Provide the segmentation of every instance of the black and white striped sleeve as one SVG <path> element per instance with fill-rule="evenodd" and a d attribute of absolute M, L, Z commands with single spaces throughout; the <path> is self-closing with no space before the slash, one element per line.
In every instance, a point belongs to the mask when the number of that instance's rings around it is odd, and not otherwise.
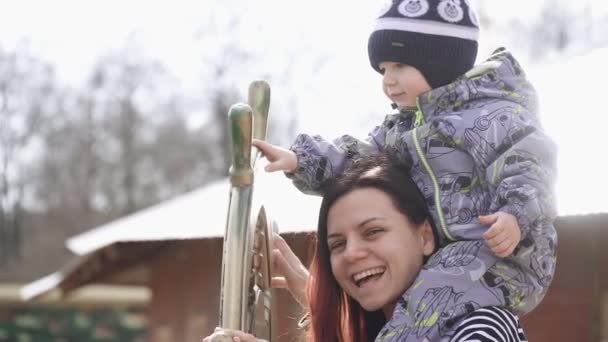
<path fill-rule="evenodd" d="M 518 317 L 514 315 L 510 312 L 500 307 L 489 307 L 478 309 L 467 316 L 457 327 L 450 341 L 453 342 L 527 342 L 526 336 L 520 324 Z"/>

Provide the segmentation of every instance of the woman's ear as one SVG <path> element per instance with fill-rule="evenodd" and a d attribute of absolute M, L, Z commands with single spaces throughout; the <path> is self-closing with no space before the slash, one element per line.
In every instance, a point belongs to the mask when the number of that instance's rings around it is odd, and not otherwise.
<path fill-rule="evenodd" d="M 425 221 L 420 228 L 420 232 L 419 232 L 421 240 L 423 253 L 426 257 L 432 255 L 435 250 L 435 244 L 434 233 L 431 224 L 427 221 Z"/>

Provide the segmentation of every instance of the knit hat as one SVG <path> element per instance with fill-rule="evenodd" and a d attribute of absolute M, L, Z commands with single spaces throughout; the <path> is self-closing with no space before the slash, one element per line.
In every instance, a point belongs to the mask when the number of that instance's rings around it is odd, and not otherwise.
<path fill-rule="evenodd" d="M 450 83 L 473 67 L 477 55 L 479 31 L 479 23 L 475 12 L 468 0 L 392 0 L 382 11 L 375 24 L 374 30 L 370 36 L 368 43 L 368 52 L 371 66 L 380 73 L 379 62 L 395 62 L 410 65 L 418 69 L 424 76 L 429 84 L 433 89 Z"/>

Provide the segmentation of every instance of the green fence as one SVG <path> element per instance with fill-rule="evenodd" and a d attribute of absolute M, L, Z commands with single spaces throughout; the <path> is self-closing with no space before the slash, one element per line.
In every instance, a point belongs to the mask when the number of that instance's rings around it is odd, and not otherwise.
<path fill-rule="evenodd" d="M 131 341 L 135 342 L 144 340 L 146 325 L 145 312 L 141 309 L 120 309 L 98 308 L 90 309 L 55 307 L 30 307 L 4 311 L 4 317 L 0 317 L 0 341 L 21 342 L 72 342 Z"/>

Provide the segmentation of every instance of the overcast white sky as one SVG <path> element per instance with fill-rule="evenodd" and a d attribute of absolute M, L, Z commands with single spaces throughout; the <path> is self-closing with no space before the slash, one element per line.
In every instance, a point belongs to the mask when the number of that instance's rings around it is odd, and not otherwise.
<path fill-rule="evenodd" d="M 136 37 L 145 53 L 165 62 L 173 73 L 183 79 L 186 87 L 193 87 L 203 52 L 196 31 L 208 20 L 222 20 L 221 8 L 217 18 L 209 18 L 210 10 L 236 1 L 230 0 L 167 1 L 117 0 L 93 1 L 60 0 L 48 1 L 20 0 L 3 2 L 0 13 L 0 48 L 9 49 L 26 39 L 37 54 L 55 63 L 60 77 L 69 82 L 81 82 L 100 53 L 124 45 L 127 36 Z M 336 57 L 317 76 L 310 76 L 310 69 L 303 69 L 290 86 L 274 85 L 273 96 L 294 92 L 298 93 L 298 119 L 301 130 L 330 137 L 345 133 L 363 135 L 382 118 L 368 113 L 386 113 L 390 108 L 380 91 L 378 75 L 369 67 L 366 51 L 366 39 L 381 1 L 309 0 L 304 1 L 252 0 L 236 2 L 234 6 L 246 16 L 246 23 L 256 35 L 243 40 L 245 44 L 257 44 L 262 47 L 287 46 L 312 50 L 317 49 Z M 603 95 L 589 92 L 591 75 L 608 78 L 604 64 L 608 57 L 608 53 L 603 52 L 604 62 L 600 66 L 599 57 L 564 61 L 562 65 L 548 66 L 528 71 L 537 80 L 542 102 L 551 104 L 544 107 L 543 120 L 560 145 L 560 178 L 558 185 L 560 212 L 564 214 L 601 211 L 608 211 L 607 198 L 608 184 L 601 181 L 608 166 L 605 150 L 608 144 L 599 140 L 603 133 L 599 131 L 607 122 L 605 109 L 598 106 Z M 497 22 L 507 22 L 514 17 L 528 21 L 543 3 L 539 0 L 511 0 L 507 1 L 485 0 L 483 5 Z M 588 2 L 597 16 L 608 14 L 608 2 L 599 0 L 587 1 L 563 1 L 568 6 L 580 6 Z M 482 57 L 495 47 L 485 43 L 498 37 L 484 37 L 482 32 Z M 244 92 L 250 79 L 244 79 L 242 87 Z M 585 125 L 591 117 L 595 122 Z M 580 64 L 590 69 L 581 70 Z M 599 139 L 591 141 L 593 134 Z"/>
<path fill-rule="evenodd" d="M 60 70 L 76 79 L 79 67 L 85 67 L 87 62 L 95 58 L 100 51 L 122 45 L 127 35 L 135 32 L 145 43 L 145 48 L 178 69 L 194 63 L 188 56 L 196 57 L 196 53 L 186 53 L 192 47 L 193 33 L 208 17 L 208 12 L 235 0 L 168 1 L 118 0 L 93 1 L 63 0 L 46 1 L 32 0 L 4 1 L 0 15 L 0 45 L 9 48 L 23 38 L 28 36 L 35 48 L 62 65 Z M 357 2 L 342 0 L 327 1 L 323 0 L 292 1 L 270 0 L 244 0 L 237 2 L 245 15 L 260 22 L 270 23 L 275 29 L 269 34 L 279 44 L 295 32 L 304 32 L 308 35 L 320 38 L 330 38 L 337 32 L 343 32 L 341 46 L 348 47 L 352 42 L 364 43 L 375 12 L 384 0 L 365 1 Z M 496 22 L 505 22 L 515 18 L 523 20 L 531 18 L 541 7 L 543 0 L 526 0 L 492 1 L 487 0 L 482 3 Z M 608 12 L 608 2 L 600 0 L 562 1 L 564 6 L 576 8 L 590 2 L 596 16 Z M 317 47 L 321 49 L 330 48 L 335 42 L 321 39 Z"/>

